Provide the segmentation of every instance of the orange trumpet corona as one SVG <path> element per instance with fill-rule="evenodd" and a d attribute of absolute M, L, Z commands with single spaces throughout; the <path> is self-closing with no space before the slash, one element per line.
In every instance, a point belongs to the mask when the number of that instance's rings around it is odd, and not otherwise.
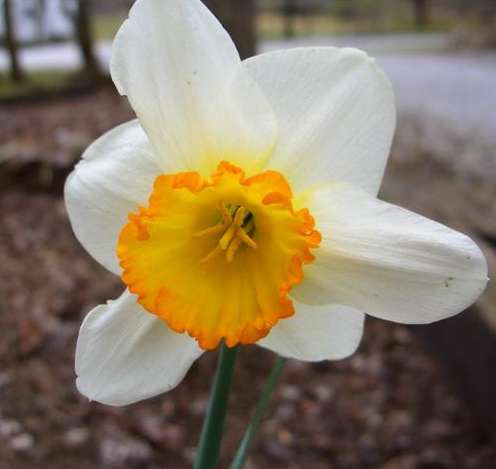
<path fill-rule="evenodd" d="M 137 294 L 140 304 L 147 310 L 163 319 L 176 333 L 188 332 L 204 350 L 214 349 L 222 339 L 229 346 L 253 343 L 266 336 L 279 320 L 294 315 L 292 302 L 288 297 L 288 292 L 303 279 L 303 265 L 314 260 L 310 250 L 319 246 L 321 237 L 315 226 L 315 221 L 307 209 L 293 210 L 291 189 L 283 176 L 275 171 L 267 171 L 247 178 L 241 169 L 226 162 L 221 162 L 210 180 L 205 180 L 196 172 L 162 175 L 157 178 L 147 207 L 131 214 L 119 237 L 117 252 L 123 272 L 122 277 L 131 292 Z"/>

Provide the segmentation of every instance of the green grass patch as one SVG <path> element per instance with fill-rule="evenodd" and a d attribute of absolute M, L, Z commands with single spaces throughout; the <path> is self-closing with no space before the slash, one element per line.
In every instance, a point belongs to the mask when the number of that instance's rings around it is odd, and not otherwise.
<path fill-rule="evenodd" d="M 127 17 L 128 13 L 127 11 L 123 11 L 117 13 L 101 15 L 96 15 L 93 19 L 93 30 L 94 36 L 96 41 L 106 40 L 110 40 L 114 38 L 119 28 Z"/>
<path fill-rule="evenodd" d="M 410 18 L 381 16 L 377 17 L 366 17 L 347 19 L 330 14 L 321 13 L 313 15 L 302 15 L 294 17 L 292 29 L 295 37 L 335 34 L 381 34 L 405 32 L 441 32 L 449 30 L 452 26 L 450 19 L 432 21 L 427 28 L 418 29 Z M 257 29 L 258 37 L 262 39 L 270 39 L 281 38 L 285 36 L 287 20 L 281 13 L 265 12 L 259 15 L 257 19 Z"/>
<path fill-rule="evenodd" d="M 35 71 L 27 73 L 23 82 L 19 83 L 15 83 L 8 79 L 4 74 L 0 75 L 0 100 L 5 100 L 29 97 L 40 96 L 53 93 L 62 90 L 70 88 L 75 82 L 75 76 L 74 71 L 50 70 L 45 70 L 41 71 Z"/>

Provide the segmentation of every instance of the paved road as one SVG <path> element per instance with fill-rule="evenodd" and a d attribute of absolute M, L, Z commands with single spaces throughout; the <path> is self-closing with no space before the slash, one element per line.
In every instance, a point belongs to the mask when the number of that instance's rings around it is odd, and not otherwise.
<path fill-rule="evenodd" d="M 410 114 L 444 120 L 461 137 L 475 137 L 492 145 L 496 145 L 496 54 L 484 54 L 472 55 L 447 53 L 447 38 L 442 35 L 416 35 L 405 34 L 386 36 L 356 36 L 316 37 L 283 41 L 266 41 L 261 44 L 261 52 L 283 48 L 315 45 L 319 46 L 330 45 L 359 47 L 374 55 L 390 77 L 394 85 L 400 114 Z M 56 45 L 23 50 L 21 60 L 27 69 L 56 68 L 66 69 L 79 67 L 79 56 L 76 48 L 70 44 Z M 98 45 L 98 54 L 103 64 L 108 64 L 111 46 L 109 42 Z M 0 70 L 6 67 L 7 61 L 4 53 L 0 50 Z"/>
<path fill-rule="evenodd" d="M 275 41 L 262 44 L 262 51 L 266 51 L 289 47 L 309 46 L 313 45 L 322 46 L 328 45 L 357 47 L 365 50 L 377 59 L 392 81 L 396 94 L 399 113 L 405 115 L 423 116 L 444 122 L 458 137 L 476 139 L 486 144 L 496 145 L 496 53 L 478 54 L 474 55 L 449 53 L 447 38 L 441 35 L 394 35 L 392 36 L 358 36 L 327 38 L 308 38 L 289 41 Z"/>

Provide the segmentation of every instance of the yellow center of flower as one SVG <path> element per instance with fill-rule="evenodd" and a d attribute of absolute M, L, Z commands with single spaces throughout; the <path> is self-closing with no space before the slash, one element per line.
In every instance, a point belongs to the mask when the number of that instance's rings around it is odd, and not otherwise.
<path fill-rule="evenodd" d="M 254 343 L 268 334 L 279 319 L 291 316 L 294 312 L 288 293 L 292 287 L 303 279 L 302 265 L 315 260 L 309 249 L 319 247 L 321 236 L 315 229 L 315 222 L 307 209 L 294 211 L 290 187 L 282 175 L 270 170 L 246 179 L 243 170 L 223 161 L 209 180 L 203 180 L 198 173 L 192 172 L 158 176 L 149 200 L 149 206 L 131 214 L 119 237 L 117 252 L 123 272 L 122 277 L 130 291 L 138 295 L 138 300 L 145 309 L 165 320 L 175 332 L 187 332 L 198 341 L 203 349 L 214 349 L 223 338 L 230 347 L 240 344 Z"/>
<path fill-rule="evenodd" d="M 236 206 L 227 208 L 222 201 L 219 208 L 222 216 L 221 222 L 211 227 L 196 233 L 194 237 L 202 237 L 207 235 L 223 233 L 223 234 L 214 250 L 205 257 L 201 262 L 206 262 L 224 251 L 228 262 L 232 262 L 236 253 L 243 243 L 253 248 L 257 248 L 256 242 L 250 237 L 253 233 L 254 227 L 253 215 L 242 206 Z"/>

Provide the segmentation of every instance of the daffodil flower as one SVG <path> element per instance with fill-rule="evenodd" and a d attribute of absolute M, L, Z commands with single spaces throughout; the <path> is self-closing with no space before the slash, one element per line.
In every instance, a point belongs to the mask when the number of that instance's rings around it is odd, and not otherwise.
<path fill-rule="evenodd" d="M 195 360 L 224 341 L 228 347 L 255 343 L 285 357 L 313 361 L 345 358 L 356 350 L 362 335 L 365 314 L 402 323 L 429 323 L 457 314 L 473 303 L 485 288 L 488 267 L 481 252 L 471 239 L 438 223 L 377 199 L 395 127 L 394 99 L 390 83 L 376 63 L 362 51 L 346 48 L 305 48 L 266 53 L 242 62 L 226 31 L 199 0 L 138 0 L 115 38 L 110 73 L 120 93 L 127 96 L 138 118 L 115 128 L 90 145 L 66 183 L 65 196 L 70 219 L 77 238 L 98 262 L 121 277 L 127 288 L 120 298 L 92 310 L 81 325 L 76 354 L 77 386 L 88 398 L 112 405 L 124 405 L 165 392 L 177 385 Z"/>

